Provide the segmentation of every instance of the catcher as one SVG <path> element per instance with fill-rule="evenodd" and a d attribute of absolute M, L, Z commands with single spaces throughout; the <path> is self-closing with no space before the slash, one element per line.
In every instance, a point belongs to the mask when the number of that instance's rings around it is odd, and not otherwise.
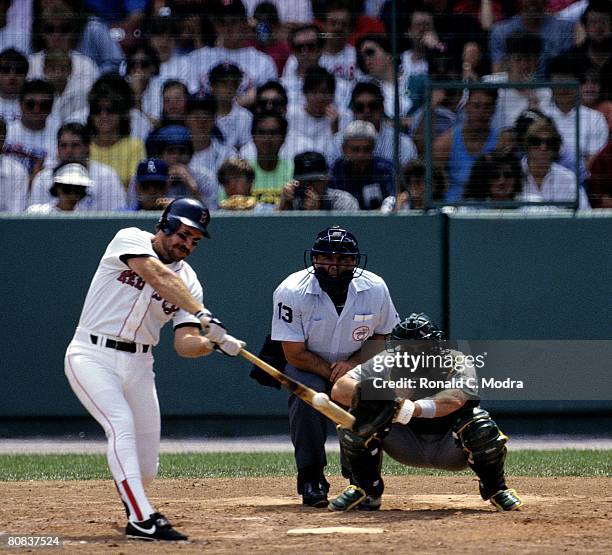
<path fill-rule="evenodd" d="M 331 511 L 347 511 L 352 509 L 375 510 L 380 508 L 384 484 L 380 473 L 383 450 L 396 460 L 408 466 L 425 467 L 454 471 L 464 470 L 468 466 L 478 475 L 480 494 L 484 500 L 488 500 L 500 511 L 517 510 L 523 504 L 515 490 L 507 488 L 504 473 L 507 439 L 487 412 L 479 407 L 474 368 L 456 362 L 466 358 L 458 351 L 447 349 L 442 345 L 443 333 L 425 314 L 414 313 L 395 326 L 387 343 L 387 351 L 394 354 L 381 363 L 381 357 L 375 357 L 350 371 L 335 383 L 332 390 L 332 399 L 349 407 L 356 420 L 353 431 L 338 428 L 343 462 L 343 473 L 351 484 L 328 505 Z M 425 345 L 425 352 L 433 355 L 434 367 L 419 368 L 419 373 L 401 372 L 401 356 L 422 352 Z M 426 388 L 419 388 L 420 377 L 425 379 Z M 386 382 L 391 388 L 380 387 Z"/>

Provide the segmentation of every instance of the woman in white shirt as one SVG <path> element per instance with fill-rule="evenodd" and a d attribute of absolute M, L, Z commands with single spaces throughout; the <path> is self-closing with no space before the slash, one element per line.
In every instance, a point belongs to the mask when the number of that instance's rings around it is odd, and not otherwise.
<path fill-rule="evenodd" d="M 385 112 L 387 116 L 392 117 L 394 113 L 394 69 L 390 42 L 386 37 L 375 35 L 366 35 L 360 39 L 356 46 L 357 54 L 357 64 L 362 74 L 357 80 L 372 80 L 379 84 L 383 92 Z M 400 115 L 405 115 L 410 107 L 410 100 L 402 92 L 405 88 L 403 75 L 400 70 L 398 75 L 400 96 Z"/>
<path fill-rule="evenodd" d="M 571 203 L 575 201 L 577 192 L 577 186 L 576 174 L 553 161 L 558 157 L 562 141 L 555 124 L 547 117 L 534 121 L 527 130 L 524 141 L 526 156 L 523 160 L 523 187 L 519 200 L 534 202 L 564 202 Z M 590 209 L 588 199 L 584 190 L 580 188 L 578 192 L 578 209 Z"/>

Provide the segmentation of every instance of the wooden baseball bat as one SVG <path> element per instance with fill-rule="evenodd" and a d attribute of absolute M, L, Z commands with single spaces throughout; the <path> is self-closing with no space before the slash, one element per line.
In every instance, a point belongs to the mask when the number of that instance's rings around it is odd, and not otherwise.
<path fill-rule="evenodd" d="M 254 364 L 278 381 L 290 391 L 305 402 L 334 422 L 344 428 L 351 429 L 355 421 L 355 417 L 329 399 L 322 405 L 315 406 L 313 402 L 313 398 L 317 392 L 301 383 L 287 376 L 267 363 L 243 348 L 240 353 L 245 359 Z"/>

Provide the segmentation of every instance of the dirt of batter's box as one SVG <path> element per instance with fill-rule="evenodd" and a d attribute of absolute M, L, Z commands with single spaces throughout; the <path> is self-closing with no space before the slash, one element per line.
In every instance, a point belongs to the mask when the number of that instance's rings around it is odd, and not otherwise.
<path fill-rule="evenodd" d="M 198 552 L 227 553 L 246 552 L 279 553 L 436 552 L 529 553 L 612 553 L 612 478 L 509 478 L 509 484 L 518 490 L 524 502 L 522 510 L 501 514 L 479 498 L 476 480 L 468 477 L 386 477 L 386 490 L 381 511 L 338 513 L 303 507 L 295 491 L 295 481 L 289 478 L 257 478 L 157 480 L 150 491 L 151 500 L 171 521 L 177 529 L 190 536 L 189 543 L 154 543 L 125 540 L 125 513 L 111 481 L 74 481 L 0 482 L 0 533 L 31 535 L 62 536 L 66 552 L 107 553 L 194 553 Z M 347 484 L 341 477 L 331 477 L 332 493 L 338 493 Z M 314 533 L 324 528 L 332 528 L 326 534 Z"/>

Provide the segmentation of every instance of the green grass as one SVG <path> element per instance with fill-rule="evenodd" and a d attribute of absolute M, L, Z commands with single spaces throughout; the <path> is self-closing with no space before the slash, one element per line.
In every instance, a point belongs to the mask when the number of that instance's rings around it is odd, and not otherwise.
<path fill-rule="evenodd" d="M 165 454 L 160 457 L 160 478 L 256 477 L 277 476 L 293 476 L 296 472 L 292 453 L 199 453 L 195 454 Z M 506 466 L 508 475 L 542 477 L 555 476 L 612 477 L 612 450 L 547 450 L 543 451 L 523 450 L 510 452 Z M 0 481 L 95 479 L 111 479 L 104 455 L 65 455 L 0 455 Z M 447 472 L 406 467 L 386 457 L 384 465 L 384 475 L 452 475 Z M 330 454 L 327 473 L 331 475 L 340 473 L 337 454 Z"/>

